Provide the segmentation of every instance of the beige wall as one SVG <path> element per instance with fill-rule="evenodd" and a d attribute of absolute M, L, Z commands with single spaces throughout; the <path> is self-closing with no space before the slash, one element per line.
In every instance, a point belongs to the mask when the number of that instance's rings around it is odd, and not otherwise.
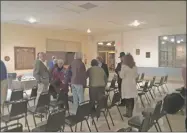
<path fill-rule="evenodd" d="M 52 39 L 56 39 L 68 41 L 73 41 L 80 42 L 81 44 L 81 51 L 85 54 L 87 54 L 88 45 L 88 38 L 86 35 L 82 35 L 77 33 L 65 31 L 58 31 L 46 29 L 29 27 L 21 25 L 5 24 L 1 24 L 1 58 L 4 62 L 4 56 L 8 56 L 10 57 L 10 61 L 9 62 L 5 62 L 6 66 L 7 66 L 8 72 L 16 72 L 19 74 L 21 74 L 27 72 L 32 72 L 32 70 L 23 70 L 15 71 L 14 62 L 14 46 L 34 47 L 36 48 L 36 53 L 43 51 L 45 52 L 46 50 L 46 40 L 47 38 Z M 84 48 L 83 46 L 84 44 Z"/>

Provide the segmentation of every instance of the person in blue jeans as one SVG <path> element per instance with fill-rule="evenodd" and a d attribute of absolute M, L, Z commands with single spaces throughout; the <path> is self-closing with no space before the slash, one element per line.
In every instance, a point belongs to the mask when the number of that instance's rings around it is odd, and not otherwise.
<path fill-rule="evenodd" d="M 85 65 L 82 61 L 82 53 L 76 52 L 78 53 L 75 53 L 73 62 L 71 64 L 69 68 L 71 71 L 71 85 L 73 97 L 74 110 L 76 113 L 77 108 L 80 103 L 84 102 L 84 88 L 86 85 L 86 69 Z"/>

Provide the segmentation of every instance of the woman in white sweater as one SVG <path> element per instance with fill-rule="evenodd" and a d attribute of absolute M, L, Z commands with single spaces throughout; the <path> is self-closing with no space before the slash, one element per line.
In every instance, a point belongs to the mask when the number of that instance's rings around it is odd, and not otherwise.
<path fill-rule="evenodd" d="M 119 75 L 122 80 L 121 88 L 122 94 L 122 99 L 124 99 L 126 107 L 126 114 L 123 116 L 130 118 L 128 117 L 132 117 L 134 106 L 134 99 L 138 97 L 138 95 L 136 85 L 136 80 L 135 80 L 138 74 L 137 72 L 137 68 L 136 66 L 133 58 L 132 55 L 128 54 L 129 55 L 124 56 L 122 60 L 122 67 L 120 73 L 119 71 Z"/>

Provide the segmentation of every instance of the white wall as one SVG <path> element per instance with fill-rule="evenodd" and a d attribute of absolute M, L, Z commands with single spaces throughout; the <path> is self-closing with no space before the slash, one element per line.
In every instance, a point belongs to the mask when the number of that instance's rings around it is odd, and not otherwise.
<path fill-rule="evenodd" d="M 40 28 L 35 28 L 21 25 L 11 24 L 1 24 L 1 58 L 5 63 L 5 64 L 7 67 L 8 72 L 16 72 L 19 74 L 20 74 L 31 72 L 32 72 L 31 68 L 30 70 L 15 70 L 14 63 L 14 46 L 33 47 L 37 48 L 36 49 L 36 53 L 44 51 L 43 52 L 47 51 L 46 50 L 46 40 L 49 39 L 54 39 L 68 41 L 72 41 L 79 42 L 81 45 L 81 52 L 82 50 L 83 54 L 88 54 L 86 53 L 88 46 L 87 48 L 88 39 L 86 35 L 84 35 L 77 33 L 67 31 L 63 31 Z M 4 57 L 7 56 L 11 57 L 9 62 L 4 61 Z M 82 46 L 83 45 L 85 45 L 85 47 Z M 55 48 L 58 49 L 58 48 L 59 47 Z"/>
<path fill-rule="evenodd" d="M 137 66 L 142 67 L 158 67 L 158 38 L 159 36 L 177 34 L 186 34 L 186 25 L 179 25 L 181 26 L 166 27 L 150 29 L 133 31 L 123 33 L 123 39 L 124 45 L 123 43 L 123 48 L 125 52 L 129 52 L 133 55 L 136 62 Z M 145 58 L 145 52 L 151 52 L 151 58 Z M 136 55 L 136 49 L 140 49 L 140 55 Z"/>
<path fill-rule="evenodd" d="M 97 54 L 97 42 L 102 41 L 114 41 L 121 45 L 117 45 L 116 47 L 116 59 L 117 63 L 119 61 L 118 57 L 120 52 L 124 51 L 126 53 L 128 52 L 132 54 L 133 55 L 136 62 L 137 66 L 142 67 L 158 67 L 158 37 L 163 35 L 182 34 L 186 34 L 186 25 L 178 25 L 180 26 L 164 27 L 148 29 L 136 30 L 120 33 L 110 34 L 99 36 L 94 36 L 94 39 L 92 49 L 93 50 L 95 55 Z M 145 52 L 151 52 L 151 58 L 145 58 Z M 140 55 L 135 55 L 136 49 L 140 49 Z"/>

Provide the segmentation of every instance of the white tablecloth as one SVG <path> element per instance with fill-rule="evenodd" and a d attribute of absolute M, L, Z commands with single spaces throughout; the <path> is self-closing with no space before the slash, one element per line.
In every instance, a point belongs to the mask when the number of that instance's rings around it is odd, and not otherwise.
<path fill-rule="evenodd" d="M 33 86 L 37 85 L 37 83 L 35 79 L 26 79 L 24 80 L 19 81 L 17 80 L 13 80 L 12 83 L 12 89 L 21 89 L 25 90 L 32 89 Z"/>

